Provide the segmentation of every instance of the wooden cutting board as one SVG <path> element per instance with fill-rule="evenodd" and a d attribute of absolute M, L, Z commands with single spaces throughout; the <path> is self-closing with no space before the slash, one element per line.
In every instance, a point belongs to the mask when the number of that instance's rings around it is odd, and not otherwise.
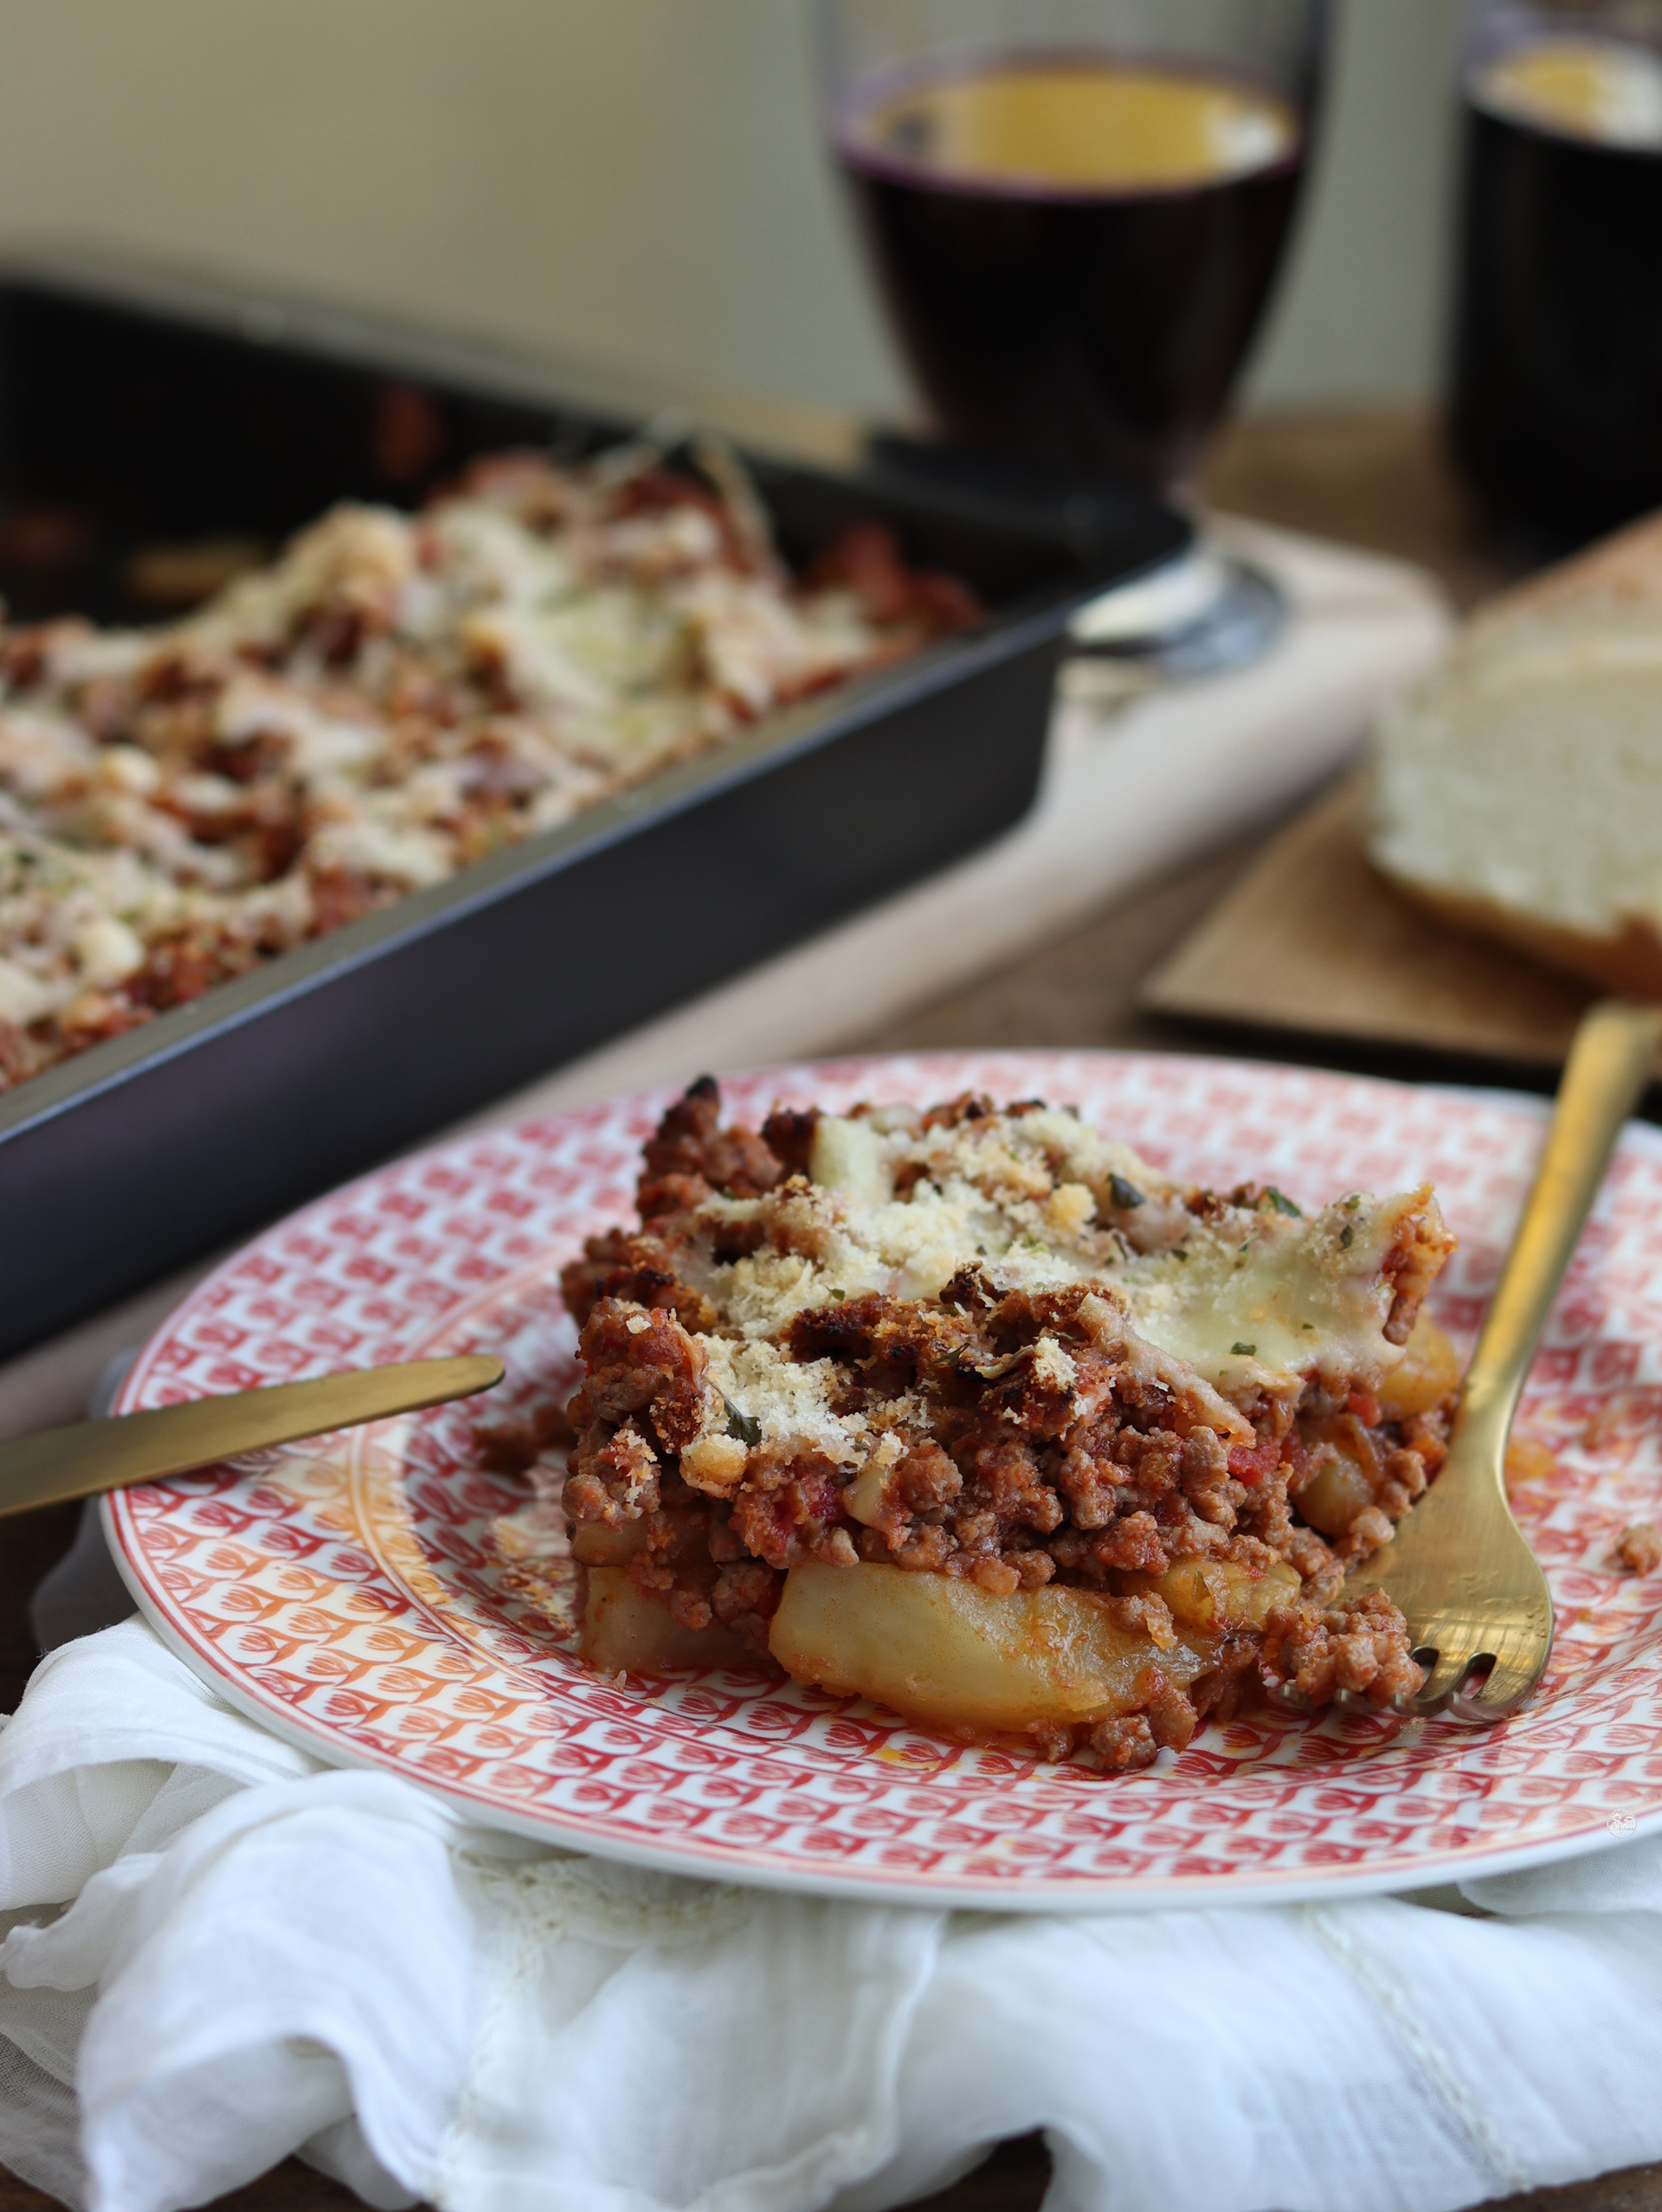
<path fill-rule="evenodd" d="M 1524 1064 L 1561 1064 L 1591 991 L 1486 940 L 1458 933 L 1412 905 L 1372 869 L 1364 850 L 1365 775 L 1358 775 L 1328 794 L 1274 839 L 1247 872 L 1143 984 L 1141 1003 L 1160 1013 Z M 1590 597 L 1643 608 L 1662 621 L 1662 515 L 1653 515 L 1493 599 L 1472 618 L 1474 625 L 1554 609 Z"/>
<path fill-rule="evenodd" d="M 1370 866 L 1363 847 L 1363 781 L 1357 776 L 1336 788 L 1276 836 L 1246 872 L 1142 987 L 1142 1003 L 1162 1013 L 1382 1043 L 1525 1064 L 1560 1064 L 1590 993 L 1483 940 L 1456 934 L 1401 897 Z"/>

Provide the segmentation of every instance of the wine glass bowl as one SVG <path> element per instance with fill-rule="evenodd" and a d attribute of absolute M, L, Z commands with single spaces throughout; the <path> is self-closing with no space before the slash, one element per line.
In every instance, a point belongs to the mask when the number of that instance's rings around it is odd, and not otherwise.
<path fill-rule="evenodd" d="M 1325 23 L 1325 0 L 820 0 L 821 53 L 828 137 L 852 194 L 871 266 L 901 350 L 938 428 L 953 441 L 1079 475 L 1115 476 L 1171 493 L 1189 488 L 1203 446 L 1224 410 L 1279 267 L 1307 163 Z"/>

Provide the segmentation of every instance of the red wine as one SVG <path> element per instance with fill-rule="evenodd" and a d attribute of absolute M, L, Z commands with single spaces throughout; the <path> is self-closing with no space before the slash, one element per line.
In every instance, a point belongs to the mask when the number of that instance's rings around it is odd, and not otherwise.
<path fill-rule="evenodd" d="M 1582 36 L 1515 47 L 1473 74 L 1467 86 L 1464 198 L 1451 391 L 1451 432 L 1456 456 L 1470 478 L 1503 518 L 1570 541 L 1588 537 L 1662 502 L 1662 61 L 1646 50 Z"/>
<path fill-rule="evenodd" d="M 912 370 L 943 429 L 960 441 L 1066 469 L 1113 473 L 1162 486 L 1182 479 L 1217 417 L 1265 305 L 1298 192 L 1305 155 L 1303 121 L 1291 104 L 1257 86 L 1167 66 L 1016 56 L 868 96 L 845 118 L 836 137 L 889 310 Z"/>

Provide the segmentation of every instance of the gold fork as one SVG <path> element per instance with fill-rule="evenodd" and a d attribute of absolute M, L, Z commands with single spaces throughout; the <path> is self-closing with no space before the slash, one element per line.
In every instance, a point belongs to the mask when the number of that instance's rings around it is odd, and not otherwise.
<path fill-rule="evenodd" d="M 259 1450 L 441 1404 L 494 1387 L 504 1378 L 504 1363 L 495 1354 L 467 1354 L 422 1360 L 236 1392 L 37 1432 L 0 1444 L 0 1516 L 164 1478 Z"/>
<path fill-rule="evenodd" d="M 1345 1596 L 1382 1587 L 1407 1617 L 1411 1649 L 1431 1670 L 1411 1709 L 1422 1715 L 1451 1709 L 1459 1718 L 1487 1723 L 1505 1717 L 1532 1691 L 1548 1661 L 1553 1634 L 1553 1608 L 1544 1577 L 1510 1511 L 1504 1481 L 1504 1450 L 1523 1383 L 1620 1130 L 1643 1090 L 1662 1032 L 1662 1008 L 1613 1000 L 1596 1002 L 1582 1018 L 1564 1069 L 1542 1161 L 1464 1382 L 1447 1457 L 1438 1476 L 1385 1546 L 1346 1582 Z M 1466 1681 L 1480 1662 L 1490 1664 L 1486 1682 L 1469 1694 Z"/>

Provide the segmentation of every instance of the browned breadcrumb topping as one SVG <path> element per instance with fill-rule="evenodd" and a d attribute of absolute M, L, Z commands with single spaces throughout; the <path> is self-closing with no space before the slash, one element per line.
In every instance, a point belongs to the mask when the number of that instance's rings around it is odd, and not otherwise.
<path fill-rule="evenodd" d="M 867 1450 L 857 1469 L 823 1433 L 767 1436 L 722 1395 L 729 1418 L 711 1423 L 712 1375 L 740 1332 L 699 1283 L 743 1257 L 786 1271 L 824 1245 L 823 1214 L 806 1179 L 818 1117 L 779 1110 L 758 1130 L 722 1127 L 718 1088 L 707 1077 L 670 1109 L 646 1150 L 638 1191 L 641 1227 L 595 1237 L 562 1276 L 565 1300 L 580 1326 L 583 1381 L 568 1410 L 573 1444 L 564 1503 L 582 1556 L 583 1531 L 634 1532 L 627 1572 L 689 1630 L 720 1624 L 763 1653 L 787 1573 L 798 1561 L 875 1562 L 970 1581 L 995 1597 L 1053 1583 L 1102 1594 L 1121 1624 L 1169 1643 L 1174 1569 L 1192 1611 L 1214 1582 L 1224 1633 L 1207 1671 L 1183 1690 L 1151 1671 L 1142 1708 L 1043 1745 L 1053 1757 L 1083 1751 L 1107 1771 L 1134 1769 L 1268 1691 L 1318 1706 L 1345 1691 L 1382 1707 L 1420 1687 L 1401 1615 L 1384 1594 L 1343 1598 L 1346 1569 L 1377 1546 L 1437 1470 L 1446 1450 L 1452 1390 L 1395 1418 L 1381 1410 L 1377 1378 L 1327 1372 L 1264 1380 L 1251 1344 L 1229 1347 L 1242 1373 L 1230 1396 L 1133 1326 L 1131 1302 L 1092 1252 L 1137 1256 L 1132 1238 L 1162 1237 L 1184 1259 L 1202 1224 L 1233 1238 L 1241 1222 L 1278 1227 L 1299 1209 L 1267 1186 L 1169 1192 L 1158 1226 L 1156 1201 L 1116 1172 L 1102 1180 L 1094 1230 L 1088 1191 L 1035 1168 L 1023 1199 L 1074 1238 L 1079 1278 L 1041 1289 L 1002 1286 L 993 1264 L 964 1265 L 933 1296 L 832 1292 L 792 1314 L 776 1336 L 782 1361 L 821 1379 L 830 1421 L 859 1424 Z M 1388 1341 L 1402 1345 L 1452 1242 L 1427 1193 L 1400 1210 L 1381 1250 L 1376 1294 Z M 995 1116 L 989 1102 L 964 1097 L 915 1119 L 919 1146 Z M 1279 1594 L 1253 1619 L 1228 1614 L 1221 1574 L 1255 1581 Z M 921 1180 L 903 1164 L 893 1189 L 903 1199 Z M 1337 1245 L 1351 1244 L 1350 1219 L 1335 1210 Z M 528 1431 L 518 1447 L 525 1464 L 541 1443 Z M 1034 1101 L 1003 1115 L 1047 1112 Z"/>

